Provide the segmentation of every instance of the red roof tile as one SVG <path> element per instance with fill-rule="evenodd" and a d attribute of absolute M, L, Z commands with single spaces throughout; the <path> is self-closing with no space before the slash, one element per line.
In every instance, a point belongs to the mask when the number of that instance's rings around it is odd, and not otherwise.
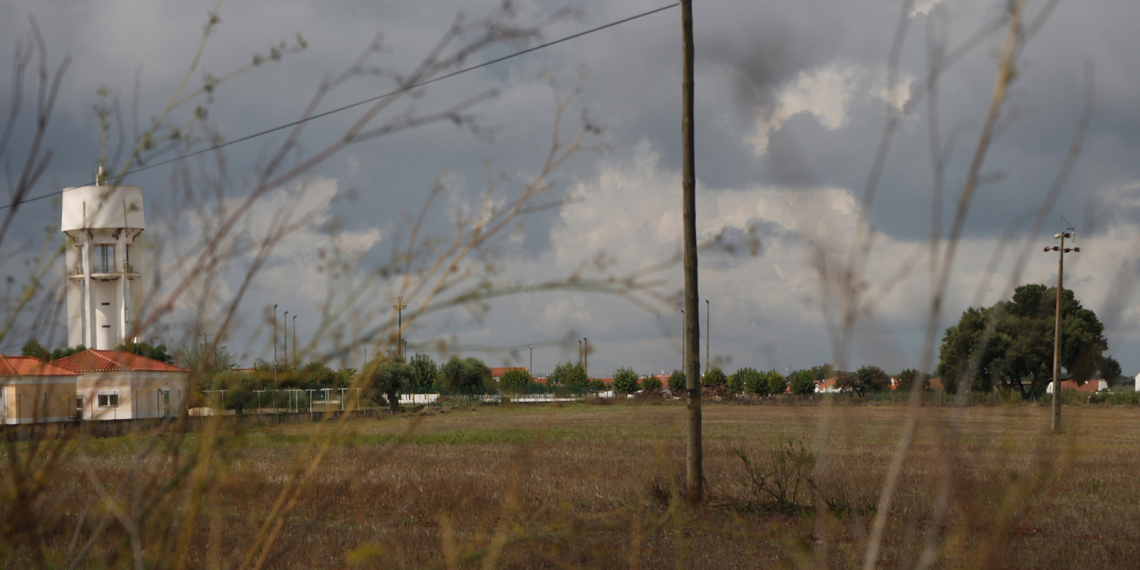
<path fill-rule="evenodd" d="M 491 373 L 492 378 L 499 378 L 508 371 L 517 369 L 520 370 L 526 370 L 526 367 L 490 367 Z"/>
<path fill-rule="evenodd" d="M 120 350 L 98 350 L 90 349 L 52 362 L 56 366 L 77 372 L 102 371 L 170 371 L 189 372 L 189 370 Z"/>
<path fill-rule="evenodd" d="M 52 364 L 44 363 L 33 357 L 23 356 L 0 356 L 0 376 L 71 376 L 79 374 Z"/>

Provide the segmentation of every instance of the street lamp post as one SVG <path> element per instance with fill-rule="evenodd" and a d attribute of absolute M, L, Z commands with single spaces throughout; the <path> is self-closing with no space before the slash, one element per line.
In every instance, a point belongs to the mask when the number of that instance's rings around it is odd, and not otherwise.
<path fill-rule="evenodd" d="M 532 375 L 533 375 L 533 345 L 528 345 L 530 356 L 530 364 L 528 368 L 528 373 Z"/>
<path fill-rule="evenodd" d="M 588 378 L 588 371 L 588 340 L 585 336 L 583 339 L 584 347 L 583 351 L 584 363 L 584 370 Z"/>
<path fill-rule="evenodd" d="M 577 364 L 580 366 L 582 365 L 582 341 L 578 339 L 579 349 L 579 359 Z"/>
<path fill-rule="evenodd" d="M 287 361 L 289 360 L 288 341 L 288 327 L 289 321 L 288 319 L 289 311 L 285 311 L 283 315 L 284 337 L 284 355 Z"/>
<path fill-rule="evenodd" d="M 710 330 L 711 322 L 711 310 L 710 301 L 706 298 L 706 374 L 710 369 L 710 346 L 711 334 Z"/>
<path fill-rule="evenodd" d="M 1051 418 L 1052 430 L 1054 434 L 1059 433 L 1061 429 L 1060 414 L 1061 416 L 1060 399 L 1062 395 L 1059 376 L 1062 329 L 1062 318 L 1061 314 L 1063 285 L 1063 264 L 1064 254 L 1070 252 L 1080 252 L 1080 248 L 1065 248 L 1065 238 L 1075 238 L 1075 229 L 1070 227 L 1053 237 L 1060 240 L 1060 246 L 1045 247 L 1044 252 L 1055 251 L 1059 253 L 1058 279 L 1056 301 L 1053 370 L 1053 377 L 1052 384 L 1053 390 L 1051 407 L 1052 411 Z"/>
<path fill-rule="evenodd" d="M 274 375 L 274 382 L 276 386 L 277 380 L 277 358 L 276 327 L 277 323 L 276 318 L 276 311 L 278 306 L 276 303 L 273 307 L 274 338 L 274 357 L 273 361 Z"/>
<path fill-rule="evenodd" d="M 398 331 L 397 329 L 398 336 L 396 346 L 398 355 L 401 351 L 402 341 L 402 311 L 408 307 L 402 303 L 402 296 L 398 296 L 398 303 L 393 306 L 398 312 Z"/>
<path fill-rule="evenodd" d="M 296 354 L 297 345 L 296 340 L 296 321 L 297 315 L 293 315 L 293 334 L 294 344 L 293 365 L 295 366 L 297 365 Z"/>

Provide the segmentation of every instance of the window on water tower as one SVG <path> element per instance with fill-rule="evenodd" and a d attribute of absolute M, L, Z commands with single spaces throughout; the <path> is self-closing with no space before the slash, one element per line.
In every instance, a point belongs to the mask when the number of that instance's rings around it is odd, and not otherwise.
<path fill-rule="evenodd" d="M 110 273 L 114 272 L 114 245 L 96 245 L 97 250 L 95 258 L 93 262 L 95 266 L 93 272 L 96 273 Z"/>

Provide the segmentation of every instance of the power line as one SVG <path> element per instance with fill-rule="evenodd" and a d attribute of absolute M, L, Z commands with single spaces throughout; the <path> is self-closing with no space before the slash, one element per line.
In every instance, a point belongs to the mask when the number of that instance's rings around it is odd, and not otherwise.
<path fill-rule="evenodd" d="M 543 44 L 452 72 L 389 92 L 324 112 L 305 118 L 192 152 L 188 154 L 133 169 L 125 173 L 124 176 L 137 173 L 210 152 L 296 126 L 317 119 L 322 118 L 389 97 L 403 92 L 421 87 L 533 52 L 629 22 L 679 6 L 679 4 L 671 4 L 580 32 Z M 1 210 L 59 195 L 64 191 L 60 190 L 40 196 L 1 206 Z"/>

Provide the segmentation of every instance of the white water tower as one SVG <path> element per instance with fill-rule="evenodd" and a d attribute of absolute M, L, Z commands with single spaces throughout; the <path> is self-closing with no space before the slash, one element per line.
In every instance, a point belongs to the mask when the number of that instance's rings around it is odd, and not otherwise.
<path fill-rule="evenodd" d="M 96 178 L 96 185 L 68 188 L 63 191 L 61 230 L 67 235 L 65 263 L 67 278 L 68 346 L 84 345 L 88 348 L 103 350 L 112 349 L 124 341 L 129 331 L 132 284 L 137 290 L 140 272 L 136 264 L 141 257 L 136 249 L 138 237 L 145 228 L 141 188 L 136 186 L 107 186 L 105 174 L 101 165 Z"/>

